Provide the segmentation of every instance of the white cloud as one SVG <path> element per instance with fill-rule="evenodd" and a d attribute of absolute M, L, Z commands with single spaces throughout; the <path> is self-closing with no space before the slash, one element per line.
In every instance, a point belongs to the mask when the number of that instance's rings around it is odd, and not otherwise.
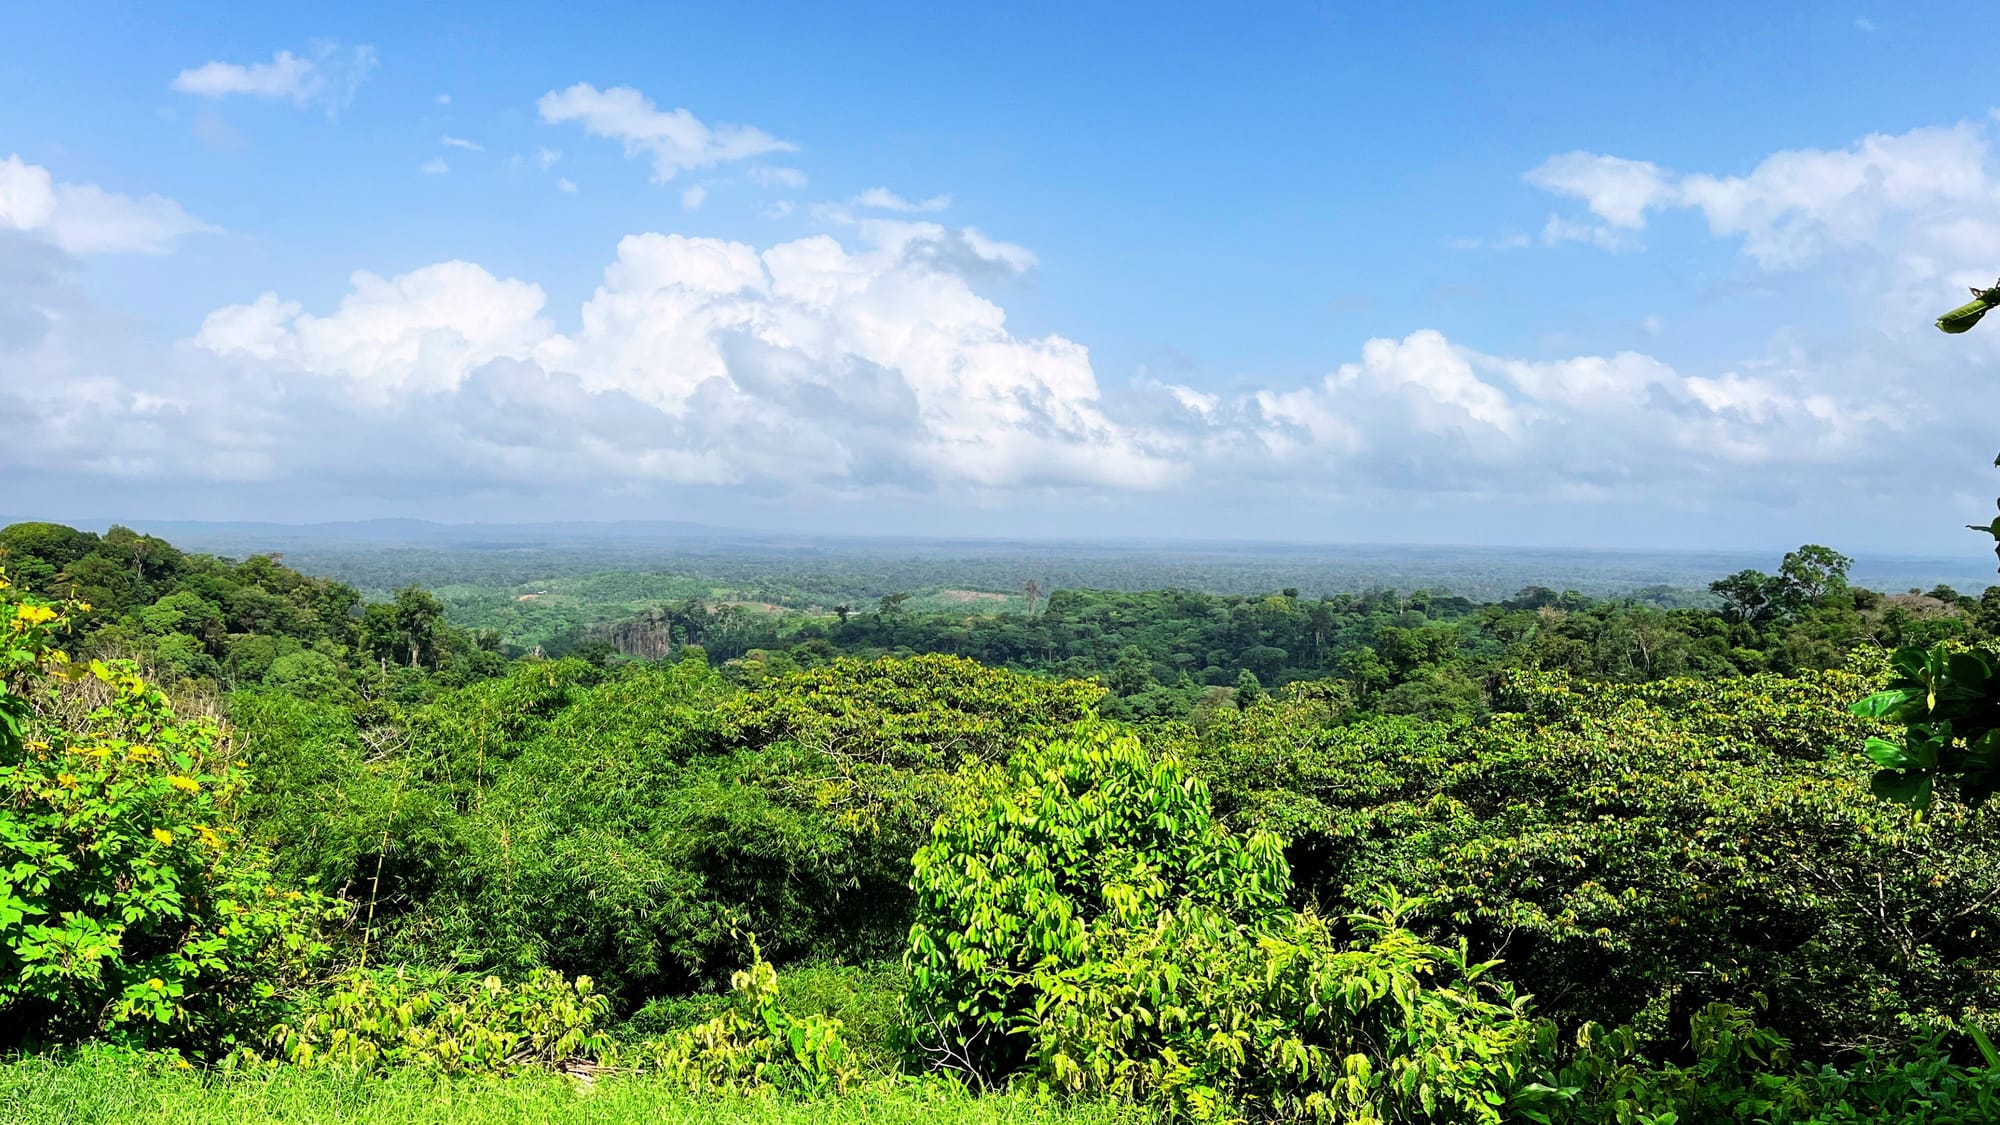
<path fill-rule="evenodd" d="M 793 189 L 801 189 L 808 185 L 808 177 L 802 170 L 790 167 L 760 167 L 750 169 L 749 176 L 753 183 L 763 187 L 781 187 Z"/>
<path fill-rule="evenodd" d="M 542 120 L 551 124 L 577 122 L 590 134 L 621 141 L 628 156 L 650 156 L 656 182 L 668 181 L 679 173 L 773 152 L 793 151 L 797 147 L 750 126 L 725 124 L 711 127 L 683 108 L 663 112 L 637 89 L 624 86 L 601 90 L 588 83 L 578 83 L 564 90 L 547 92 L 537 103 Z"/>
<path fill-rule="evenodd" d="M 439 139 L 439 143 L 445 146 L 458 148 L 474 152 L 484 152 L 484 146 L 472 141 L 454 136 L 450 134 L 442 134 Z"/>
<path fill-rule="evenodd" d="M 451 104 L 452 100 L 452 96 L 447 93 L 440 93 L 434 97 L 434 104 L 441 106 L 447 106 Z"/>
<path fill-rule="evenodd" d="M 951 197 L 947 194 L 942 194 L 919 201 L 910 201 L 883 187 L 875 187 L 866 190 L 852 200 L 852 204 L 860 207 L 905 212 L 934 212 L 946 210 L 951 205 Z"/>
<path fill-rule="evenodd" d="M 536 150 L 536 159 L 540 168 L 545 171 L 549 169 L 556 163 L 561 160 L 563 155 L 561 151 L 543 146 L 538 146 Z"/>
<path fill-rule="evenodd" d="M 287 100 L 300 107 L 320 105 L 331 115 L 350 105 L 361 83 L 378 66 L 374 47 L 363 45 L 343 49 L 337 42 L 316 43 L 304 57 L 280 49 L 269 62 L 242 64 L 215 61 L 180 71 L 169 87 L 178 92 L 209 98 L 245 96 Z"/>
<path fill-rule="evenodd" d="M 578 190 L 578 185 L 573 181 L 566 177 L 559 177 L 556 181 L 556 186 L 559 191 L 566 193 L 576 193 Z"/>
<path fill-rule="evenodd" d="M 1036 268 L 1030 250 L 920 215 L 839 213 L 840 231 L 763 246 L 658 232 L 624 238 L 590 298 L 552 311 L 540 286 L 451 261 L 387 277 L 361 272 L 331 308 L 271 294 L 214 311 L 191 339 L 170 350 L 111 349 L 108 333 L 54 289 L 9 281 L 57 251 L 47 233 L 64 202 L 48 174 L 16 160 L 0 166 L 0 227 L 35 231 L 0 245 L 0 411 L 25 418 L 33 445 L 0 450 L 0 466 L 59 462 L 85 474 L 275 481 L 358 480 L 356 496 L 389 481 L 432 481 L 441 494 L 559 488 L 572 495 L 665 495 L 668 486 L 724 486 L 744 496 L 885 498 L 930 495 L 979 504 L 1058 491 L 1114 505 L 1146 492 L 1194 515 L 1267 497 L 1402 507 L 1470 496 L 1480 505 L 1600 502 L 1626 512 L 1740 501 L 1770 511 L 1807 497 L 1835 509 L 1853 495 L 1914 495 L 1952 459 L 1983 464 L 2000 386 L 1977 375 L 2000 356 L 2000 335 L 1945 338 L 1928 329 L 1933 280 L 2000 243 L 1981 125 L 1866 139 L 1844 150 L 1778 153 L 1738 176 L 1680 174 L 1639 162 L 1585 156 L 1545 165 L 1544 184 L 1582 203 L 1549 237 L 1626 245 L 1667 209 L 1694 213 L 1772 270 L 1838 253 L 1843 268 L 1764 279 L 1790 296 L 1828 272 L 1855 279 L 1862 302 L 1921 297 L 1910 332 L 1777 338 L 1745 358 L 1678 365 L 1638 352 L 1512 356 L 1483 352 L 1433 329 L 1330 348 L 1327 374 L 1301 380 L 1243 379 L 1238 390 L 1146 380 L 1102 381 L 1087 348 L 1063 334 L 1023 332 L 982 286 Z M 1667 322 L 1641 304 L 1620 317 L 1628 331 L 1660 334 Z M 1699 315 L 1667 308 L 1678 335 Z"/>
<path fill-rule="evenodd" d="M 447 390 L 460 384 L 475 367 L 495 358 L 525 354 L 550 333 L 539 314 L 545 299 L 540 287 L 520 281 L 497 279 L 475 264 L 455 261 L 428 266 L 388 280 L 362 270 L 350 278 L 352 289 L 334 313 L 321 317 L 304 312 L 302 306 L 268 293 L 249 305 L 228 306 L 207 316 L 193 342 L 219 355 L 249 357 L 341 380 L 375 401 L 386 401 L 398 392 Z"/>
<path fill-rule="evenodd" d="M 1853 22 L 1855 28 L 1865 33 L 1873 33 L 1879 29 L 1877 24 L 1872 20 L 1866 17 L 1856 17 Z"/>
<path fill-rule="evenodd" d="M 1634 230 L 1644 228 L 1646 211 L 1672 197 L 1672 188 L 1664 170 L 1651 163 L 1582 152 L 1573 152 L 1549 158 L 1525 176 L 1530 183 L 1552 193 L 1583 200 L 1590 211 L 1613 227 Z"/>
<path fill-rule="evenodd" d="M 213 227 L 185 211 L 178 203 L 154 194 L 136 198 L 104 190 L 96 185 L 58 183 L 45 167 L 25 163 L 17 154 L 0 161 L 0 228 L 34 233 L 71 254 L 118 253 L 164 254 L 171 251 L 179 239 L 189 234 L 214 231 Z"/>
<path fill-rule="evenodd" d="M 419 166 L 419 172 L 426 175 L 441 175 L 449 172 L 449 167 L 446 161 L 441 158 L 433 158 L 426 161 Z"/>
<path fill-rule="evenodd" d="M 671 482 L 855 495 L 877 490 L 998 492 L 1055 487 L 1126 493 L 1190 487 L 1273 487 L 1328 497 L 1417 493 L 1553 499 L 1616 495 L 1680 503 L 1695 480 L 1717 488 L 1788 487 L 1871 462 L 1923 409 L 1891 401 L 1868 374 L 1789 364 L 1688 374 L 1638 352 L 1534 361 L 1479 353 L 1430 330 L 1365 343 L 1356 359 L 1313 381 L 1233 393 L 1141 381 L 1107 394 L 1081 345 L 1061 336 L 1021 337 L 1008 329 L 1004 310 L 973 290 L 973 279 L 1033 263 L 1021 248 L 932 223 L 877 219 L 857 226 L 853 245 L 820 234 L 767 247 L 662 233 L 629 236 L 567 330 L 549 321 L 541 288 L 455 261 L 387 279 L 363 273 L 335 312 L 319 317 L 273 294 L 211 314 L 193 343 L 267 380 L 306 379 L 323 396 L 400 418 L 426 413 L 444 431 L 427 453 L 461 459 L 454 472 L 500 483 L 558 479 L 597 489 Z"/>
<path fill-rule="evenodd" d="M 238 95 L 301 99 L 316 91 L 318 78 L 314 64 L 287 51 L 279 51 L 270 62 L 245 65 L 214 62 L 181 71 L 170 85 L 175 91 L 207 97 Z"/>
<path fill-rule="evenodd" d="M 1991 218 L 2000 204 L 2000 180 L 1990 171 L 1985 127 L 1970 122 L 1951 127 L 1918 129 L 1899 135 L 1874 134 L 1840 150 L 1799 149 L 1775 152 L 1745 175 L 1675 174 L 1652 163 L 1578 151 L 1552 158 L 1528 173 L 1528 181 L 1553 193 L 1581 200 L 1599 223 L 1553 216 L 1542 234 L 1544 243 L 1581 240 L 1609 249 L 1630 247 L 1629 234 L 1645 228 L 1649 214 L 1672 207 L 1702 214 L 1713 234 L 1740 239 L 1745 253 L 1767 269 L 1792 269 L 1828 252 L 1859 249 L 1905 255 L 1915 267 L 1931 254 L 1964 258 L 2000 254 L 2000 223 Z"/>
<path fill-rule="evenodd" d="M 706 189 L 703 185 L 693 185 L 684 190 L 681 194 L 681 203 L 684 209 L 692 211 L 700 208 L 708 195 Z"/>
<path fill-rule="evenodd" d="M 487 430 L 469 439 L 483 449 L 506 444 L 505 462 L 630 479 L 791 482 L 793 486 L 1008 487 L 1049 484 L 1153 488 L 1177 474 L 1171 462 L 1105 413 L 1085 349 L 1061 337 L 1019 338 L 1006 331 L 1003 313 L 950 268 L 960 258 L 1005 245 L 911 224 L 854 249 L 821 235 L 759 250 L 741 243 L 654 233 L 627 238 L 571 332 L 557 332 L 544 317 L 541 289 L 455 261 L 387 279 L 363 273 L 336 311 L 319 317 L 273 294 L 211 314 L 193 341 L 202 349 L 271 376 L 288 370 L 332 383 L 359 402 L 392 411 L 423 398 L 431 411 L 475 410 Z M 460 407 L 439 407 L 436 395 L 453 395 Z"/>

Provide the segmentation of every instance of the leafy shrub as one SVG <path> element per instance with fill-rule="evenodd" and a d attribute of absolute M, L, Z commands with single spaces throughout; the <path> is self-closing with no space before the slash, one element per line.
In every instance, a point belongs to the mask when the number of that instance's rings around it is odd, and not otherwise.
<path fill-rule="evenodd" d="M 1313 914 L 1285 910 L 1289 881 L 1280 839 L 1266 834 L 1232 836 L 1213 819 L 1206 788 L 1169 757 L 1153 757 L 1133 738 L 1100 726 L 1017 757 L 1012 768 L 943 817 L 914 862 L 919 913 L 910 938 L 911 1008 L 921 1049 L 985 1082 L 1024 1072 L 1060 1090 L 1144 1098 L 1179 1116 L 1208 1121 L 1250 1114 L 1323 1120 L 1497 1120 L 1535 1032 L 1508 990 L 1484 980 L 1491 968 L 1417 938 L 1400 924 L 1411 905 L 1391 897 L 1381 917 L 1352 919 L 1355 941 Z"/>
<path fill-rule="evenodd" d="M 1758 1122 L 1764 1125 L 1858 1125 L 1862 1122 L 1907 1125 L 1971 1125 L 2000 1119 L 2000 1060 L 1982 1036 L 1975 1036 L 1987 1063 L 1982 1069 L 1959 1065 L 1942 1048 L 1944 1033 L 1935 1030 L 1919 1037 L 1894 1058 L 1864 1051 L 1849 1069 L 1795 1067 L 1785 1037 L 1756 1024 L 1747 1010 L 1717 1002 L 1695 1014 L 1690 1025 L 1689 1060 L 1681 1064 L 1649 1062 L 1631 1029 L 1584 1024 L 1566 1060 L 1516 1096 L 1513 1109 L 1518 1118 L 1542 1125 L 1692 1125 L 1709 1122 Z"/>
<path fill-rule="evenodd" d="M 269 1023 L 283 987 L 298 976 L 316 948 L 311 935 L 321 901 L 274 881 L 267 852 L 244 842 L 229 822 L 245 781 L 224 732 L 209 720 L 177 718 L 164 696 L 127 665 L 99 662 L 77 670 L 52 643 L 72 609 L 16 597 L 0 583 L 0 895 L 0 1042 L 72 1041 L 94 1036 L 206 1052 L 244 1041 Z"/>
<path fill-rule="evenodd" d="M 797 1017 L 822 1016 L 838 1020 L 858 1070 L 885 1075 L 898 1071 L 909 1046 L 902 1004 L 908 989 L 908 973 L 897 962 L 882 962 L 864 966 L 807 963 L 785 967 L 782 974 L 784 1010 Z M 664 1039 L 742 1004 L 740 996 L 733 991 L 653 998 L 616 1029 L 623 1042 Z"/>
<path fill-rule="evenodd" d="M 1156 919 L 1169 908 L 1214 910 L 1250 921 L 1264 921 L 1282 909 L 1288 879 L 1280 842 L 1270 835 L 1235 837 L 1212 820 L 1203 784 L 1183 776 L 1177 761 L 1152 757 L 1135 738 L 1098 726 L 1020 756 L 941 817 L 913 861 L 916 915 L 910 938 L 911 992 L 918 1033 L 936 1050 L 978 1075 L 1004 1075 L 1028 1057 L 1032 1044 L 1022 1025 L 1041 998 L 1027 982 L 1042 965 L 1082 966 L 1101 954 L 1100 946 Z"/>
<path fill-rule="evenodd" d="M 550 970 L 539 970 L 512 986 L 493 976 L 422 974 L 402 969 L 369 971 L 356 968 L 343 973 L 269 1033 L 275 1058 L 300 1066 L 330 1065 L 369 1070 L 414 1065 L 455 1073 L 501 1073 L 533 1066 L 553 1066 L 600 1057 L 612 1041 L 598 1026 L 610 1005 L 585 976 L 570 982 Z"/>
<path fill-rule="evenodd" d="M 731 975 L 731 987 L 736 1002 L 710 1020 L 632 1049 L 631 1056 L 640 1067 L 656 1072 L 693 1093 L 739 1093 L 768 1087 L 819 1094 L 846 1088 L 856 1077 L 852 1056 L 843 1037 L 841 1020 L 822 1015 L 796 1015 L 780 1003 L 778 975 L 751 939 L 752 965 Z"/>
<path fill-rule="evenodd" d="M 1537 1029 L 1509 988 L 1488 979 L 1494 963 L 1472 964 L 1462 948 L 1448 949 L 1425 942 L 1400 924 L 1408 903 L 1390 900 L 1380 915 L 1350 917 L 1353 937 L 1310 912 L 1252 928 L 1205 909 L 1166 915 L 1153 928 L 1133 931 L 1088 964 L 1041 970 L 1031 980 L 1040 995 L 1033 1018 L 1033 1071 L 1061 1091 L 1148 1100 L 1187 1119 L 1267 1118 L 1312 1120 L 1497 1122 L 1507 1094 L 1519 1084 Z"/>

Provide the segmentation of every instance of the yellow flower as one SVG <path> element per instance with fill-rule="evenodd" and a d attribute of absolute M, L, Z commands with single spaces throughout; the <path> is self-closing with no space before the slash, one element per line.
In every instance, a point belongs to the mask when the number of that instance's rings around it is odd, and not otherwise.
<path fill-rule="evenodd" d="M 78 783 L 77 779 L 74 774 L 68 772 L 64 772 L 59 774 L 56 780 L 59 786 L 65 788 L 75 788 Z"/>
<path fill-rule="evenodd" d="M 31 626 L 43 624 L 56 619 L 59 615 L 57 611 L 51 607 L 40 605 L 21 604 L 16 607 L 16 617 Z"/>
<path fill-rule="evenodd" d="M 174 840 L 174 836 L 172 832 L 168 830 L 160 828 L 154 828 L 151 834 L 161 845 L 171 846 Z"/>
<path fill-rule="evenodd" d="M 149 987 L 156 991 L 164 991 L 165 987 L 164 981 L 156 977 L 150 979 L 146 982 Z"/>
<path fill-rule="evenodd" d="M 171 787 L 190 793 L 199 791 L 201 785 L 193 778 L 176 774 L 169 779 Z"/>

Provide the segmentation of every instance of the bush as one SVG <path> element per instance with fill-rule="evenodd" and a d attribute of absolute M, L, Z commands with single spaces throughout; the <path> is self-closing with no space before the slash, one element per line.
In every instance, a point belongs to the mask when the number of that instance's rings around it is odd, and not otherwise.
<path fill-rule="evenodd" d="M 1850 1069 L 1796 1067 L 1786 1038 L 1757 1024 L 1747 1010 L 1716 1002 L 1693 1015 L 1686 1063 L 1660 1064 L 1647 1060 L 1633 1031 L 1584 1024 L 1564 1062 L 1517 1095 L 1513 1108 L 1518 1118 L 1542 1125 L 1692 1125 L 1709 1122 L 1758 1122 L 1764 1125 L 1886 1125 L 1970 1125 L 2000 1119 L 2000 1061 L 1982 1035 L 1973 1036 L 1989 1065 L 1972 1069 L 1954 1062 L 1943 1048 L 1945 1033 L 1936 1029 L 1917 1038 L 1896 1058 L 1863 1051 Z"/>
<path fill-rule="evenodd" d="M 1334 1120 L 1497 1122 L 1536 1033 L 1509 990 L 1486 982 L 1491 966 L 1420 940 L 1400 924 L 1412 905 L 1389 895 L 1380 916 L 1350 918 L 1352 938 L 1316 915 L 1283 909 L 1290 886 L 1281 841 L 1270 835 L 1233 836 L 1213 819 L 1206 788 L 1170 758 L 1154 758 L 1133 738 L 1099 727 L 1017 757 L 1013 768 L 942 817 L 914 863 L 919 912 L 910 938 L 911 1010 L 920 1049 L 986 1083 L 1023 1073 L 1061 1091 L 1140 1097 L 1178 1116 L 1204 1120 L 1254 1115 Z"/>
<path fill-rule="evenodd" d="M 127 665 L 98 662 L 77 670 L 53 644 L 72 609 L 16 597 L 0 583 L 0 904 L 0 1043 L 78 1040 L 98 1036 L 136 1045 L 214 1052 L 254 1037 L 276 1013 L 281 989 L 296 980 L 317 948 L 310 935 L 323 901 L 282 886 L 272 877 L 269 853 L 244 842 L 229 822 L 245 781 L 225 734 L 210 720 L 177 718 L 165 697 Z"/>
<path fill-rule="evenodd" d="M 347 970 L 270 1034 L 276 1058 L 299 1066 L 330 1065 L 369 1070 L 418 1065 L 452 1073 L 501 1073 L 533 1066 L 546 1067 L 599 1058 L 612 1042 L 597 1026 L 610 1005 L 585 976 L 570 982 L 550 970 L 539 970 L 512 986 L 493 976 L 421 974 L 400 968 L 393 970 Z"/>
<path fill-rule="evenodd" d="M 652 1071 L 692 1093 L 740 1093 L 770 1087 L 802 1093 L 826 1093 L 844 1089 L 858 1076 L 839 1020 L 824 1015 L 796 1015 L 780 1003 L 778 975 L 751 939 L 752 965 L 731 975 L 735 1003 L 710 1020 L 632 1049 L 629 1055 L 643 1069 Z"/>

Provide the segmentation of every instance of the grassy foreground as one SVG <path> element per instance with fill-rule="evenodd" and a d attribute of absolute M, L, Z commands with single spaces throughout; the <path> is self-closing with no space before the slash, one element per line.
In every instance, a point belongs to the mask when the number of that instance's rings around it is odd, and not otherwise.
<path fill-rule="evenodd" d="M 107 1052 L 89 1052 L 63 1060 L 36 1056 L 0 1063 L 0 1124 L 63 1122 L 67 1125 L 237 1125 L 266 1122 L 293 1125 L 583 1125 L 738 1123 L 742 1125 L 895 1125 L 942 1122 L 952 1125 L 1124 1125 L 1145 1120 L 1135 1108 L 1100 1104 L 1060 1105 L 1011 1094 L 972 1096 L 933 1086 L 910 1086 L 860 1092 L 813 1102 L 774 1098 L 696 1099 L 649 1079 L 606 1077 L 587 1087 L 566 1077 L 538 1073 L 501 1079 L 442 1079 L 414 1071 L 368 1076 L 283 1068 L 261 1074 L 228 1076 L 172 1071 Z"/>

